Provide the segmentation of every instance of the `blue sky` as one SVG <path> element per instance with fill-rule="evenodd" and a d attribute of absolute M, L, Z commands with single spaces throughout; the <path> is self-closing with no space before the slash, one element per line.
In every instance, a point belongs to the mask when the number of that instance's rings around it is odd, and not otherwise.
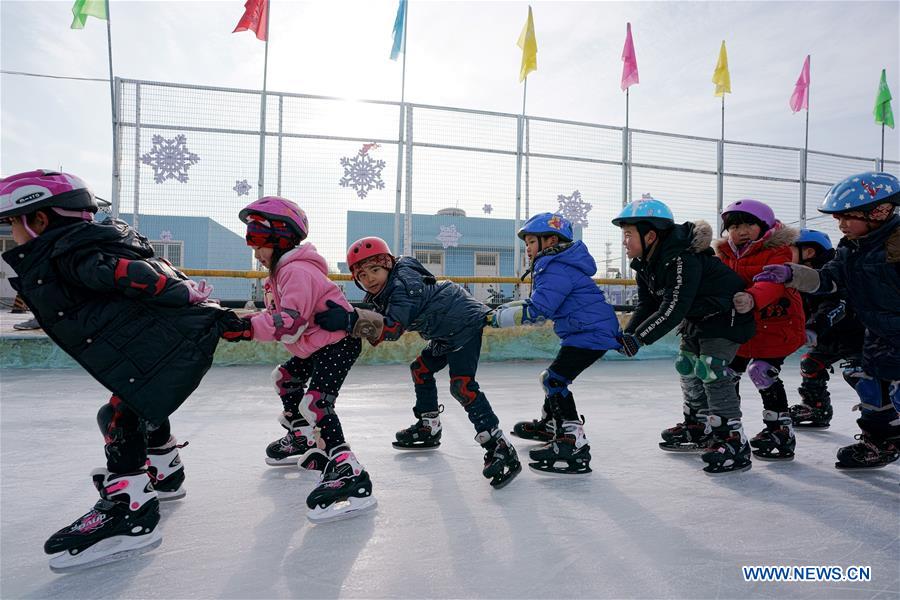
<path fill-rule="evenodd" d="M 806 53 L 812 55 L 810 149 L 874 157 L 880 149 L 880 131 L 871 114 L 880 71 L 886 67 L 892 92 L 900 97 L 900 2 L 532 2 L 539 48 L 538 71 L 529 77 L 528 113 L 612 125 L 624 125 L 624 96 L 619 87 L 625 23 L 631 21 L 642 82 L 631 93 L 631 127 L 718 137 L 720 105 L 710 80 L 722 39 L 727 43 L 733 92 L 726 100 L 726 138 L 791 146 L 803 145 L 803 114 L 792 114 L 787 103 Z M 526 2 L 440 2 L 410 1 L 406 99 L 415 102 L 514 112 L 521 109 L 521 87 L 517 80 L 520 52 L 515 44 L 528 10 Z M 400 65 L 388 60 L 396 1 L 272 1 L 268 89 L 356 98 L 399 100 Z M 114 72 L 120 77 L 259 89 L 264 45 L 249 33 L 231 34 L 243 11 L 243 2 L 137 2 L 112 0 Z M 92 181 L 100 194 L 108 192 L 110 177 L 109 88 L 105 83 L 29 78 L 4 74 L 0 80 L 2 174 L 59 165 Z M 81 77 L 106 77 L 106 23 L 91 19 L 83 31 L 70 30 L 71 2 L 1 1 L 2 69 Z M 888 129 L 885 158 L 900 158 L 900 136 Z"/>

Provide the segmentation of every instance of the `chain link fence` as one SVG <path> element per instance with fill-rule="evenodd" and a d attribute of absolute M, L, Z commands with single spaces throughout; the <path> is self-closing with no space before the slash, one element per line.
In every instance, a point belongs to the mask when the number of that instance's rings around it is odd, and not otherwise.
<path fill-rule="evenodd" d="M 370 234 L 385 238 L 395 253 L 414 255 L 437 275 L 480 278 L 464 284 L 480 299 L 498 302 L 522 293 L 525 288 L 500 279 L 520 276 L 526 266 L 524 250 L 516 237 L 517 226 L 536 213 L 561 211 L 577 223 L 576 236 L 585 242 L 598 264 L 598 277 L 628 277 L 619 230 L 609 223 L 626 201 L 648 193 L 670 205 L 678 221 L 703 219 L 716 224 L 720 205 L 751 196 L 771 205 L 780 221 L 824 230 L 836 242 L 839 235 L 833 221 L 815 210 L 830 185 L 847 174 L 880 168 L 877 159 L 808 151 L 805 166 L 803 149 L 672 134 L 513 114 L 394 102 L 360 101 L 267 91 L 264 135 L 260 134 L 261 91 L 117 79 L 117 143 L 114 170 L 114 211 L 150 238 L 159 253 L 183 268 L 249 270 L 256 266 L 243 239 L 244 228 L 237 216 L 242 207 L 260 195 L 282 195 L 300 203 L 310 220 L 310 240 L 327 260 L 333 273 L 346 272 L 345 249 L 351 241 Z M 224 278 L 213 282 L 220 298 L 245 299 L 254 295 L 253 280 Z M 606 289 L 613 303 L 626 303 L 629 292 L 614 284 Z M 350 299 L 362 297 L 359 290 L 343 282 Z M 884 170 L 900 173 L 898 161 L 886 161 Z M 259 173 L 260 153 L 266 167 Z"/>

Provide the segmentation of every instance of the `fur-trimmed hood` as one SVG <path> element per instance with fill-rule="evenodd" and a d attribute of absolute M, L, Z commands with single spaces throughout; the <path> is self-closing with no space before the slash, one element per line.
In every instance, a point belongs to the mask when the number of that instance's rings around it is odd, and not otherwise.
<path fill-rule="evenodd" d="M 693 222 L 693 237 L 690 245 L 689 250 L 695 253 L 700 253 L 710 248 L 713 240 L 713 232 L 712 227 L 706 220 L 698 220 Z"/>
<path fill-rule="evenodd" d="M 776 220 L 775 225 L 766 232 L 760 239 L 750 243 L 741 254 L 742 257 L 760 250 L 769 250 L 789 246 L 795 243 L 799 237 L 800 233 L 799 229 L 784 224 L 780 221 Z M 727 234 L 726 234 L 716 240 L 713 245 L 717 253 L 722 253 L 734 255 L 737 253 L 729 242 Z"/>

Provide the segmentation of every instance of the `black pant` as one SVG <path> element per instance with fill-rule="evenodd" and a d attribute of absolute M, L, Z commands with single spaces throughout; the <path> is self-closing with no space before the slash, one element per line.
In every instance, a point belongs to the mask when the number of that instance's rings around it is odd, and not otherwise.
<path fill-rule="evenodd" d="M 147 448 L 161 447 L 167 442 L 171 434 L 170 422 L 167 418 L 159 427 L 154 427 L 141 418 L 118 397 L 113 395 L 108 402 L 99 410 L 97 418 L 99 427 L 104 436 L 108 470 L 113 473 L 121 474 L 134 472 L 144 467 L 147 461 Z"/>
<path fill-rule="evenodd" d="M 449 365 L 451 395 L 462 405 L 477 432 L 488 431 L 496 427 L 499 421 L 475 378 L 481 349 L 483 330 L 479 327 L 470 339 L 459 349 L 448 353 L 434 354 L 432 344 L 428 345 L 410 366 L 416 397 L 415 413 L 417 417 L 422 414 L 439 410 L 437 389 L 434 374 Z"/>
<path fill-rule="evenodd" d="M 563 420 L 578 420 L 579 418 L 573 395 L 567 388 L 568 384 L 574 381 L 576 377 L 602 357 L 607 351 L 567 346 L 561 346 L 556 357 L 549 367 L 547 378 L 541 377 L 545 390 L 545 412 Z M 565 382 L 558 378 L 564 378 Z"/>

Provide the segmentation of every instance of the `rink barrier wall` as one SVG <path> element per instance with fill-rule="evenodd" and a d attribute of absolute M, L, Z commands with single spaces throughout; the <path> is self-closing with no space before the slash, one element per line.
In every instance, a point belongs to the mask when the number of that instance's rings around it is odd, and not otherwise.
<path fill-rule="evenodd" d="M 559 340 L 548 323 L 542 326 L 505 329 L 485 329 L 481 357 L 482 362 L 522 360 L 548 360 L 554 358 L 559 349 Z M 6 335 L 0 338 L 0 368 L 22 368 L 27 369 L 50 368 L 76 368 L 78 364 L 47 337 L 32 335 Z M 248 341 L 237 343 L 219 343 L 213 364 L 220 366 L 277 364 L 291 357 L 281 344 Z M 414 360 L 426 343 L 418 334 L 409 332 L 396 341 L 383 343 L 375 348 L 364 342 L 362 354 L 356 363 L 371 365 L 408 364 Z M 651 346 L 641 348 L 638 359 L 674 358 L 678 350 L 678 339 L 673 332 Z M 604 356 L 604 360 L 630 360 L 613 351 Z"/>

